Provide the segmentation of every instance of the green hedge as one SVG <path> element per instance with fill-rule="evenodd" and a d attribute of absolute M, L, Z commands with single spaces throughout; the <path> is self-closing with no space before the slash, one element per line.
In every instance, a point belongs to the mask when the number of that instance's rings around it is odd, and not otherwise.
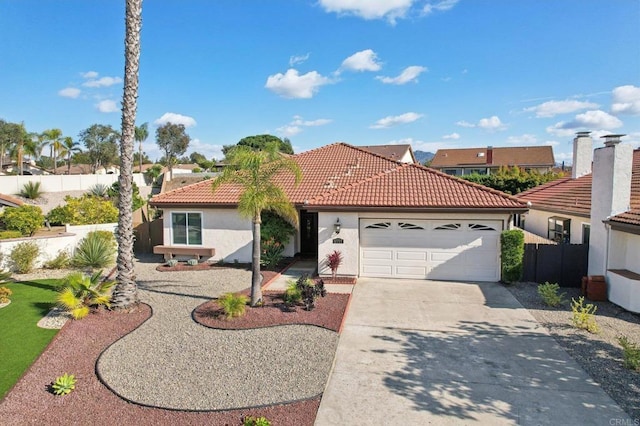
<path fill-rule="evenodd" d="M 18 231 L 25 236 L 30 236 L 44 225 L 44 216 L 40 207 L 26 204 L 16 207 L 6 208 L 1 216 L 7 231 Z"/>
<path fill-rule="evenodd" d="M 524 250 L 524 233 L 518 229 L 511 230 L 502 231 L 501 238 L 501 261 L 502 281 L 508 283 L 517 282 L 522 278 Z"/>

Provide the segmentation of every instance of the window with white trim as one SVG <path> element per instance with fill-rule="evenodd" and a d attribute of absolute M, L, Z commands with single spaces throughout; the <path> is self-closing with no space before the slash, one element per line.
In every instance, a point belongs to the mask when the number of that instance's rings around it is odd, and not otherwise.
<path fill-rule="evenodd" d="M 172 236 L 172 244 L 193 245 L 202 245 L 202 214 L 198 212 L 172 212 L 171 216 Z"/>

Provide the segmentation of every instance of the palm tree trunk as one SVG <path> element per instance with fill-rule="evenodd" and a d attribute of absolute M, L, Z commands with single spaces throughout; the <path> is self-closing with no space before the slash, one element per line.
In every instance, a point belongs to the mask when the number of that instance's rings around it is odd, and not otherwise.
<path fill-rule="evenodd" d="M 253 221 L 253 235 L 252 258 L 252 275 L 251 298 L 251 306 L 257 306 L 262 300 L 261 284 L 262 278 L 260 272 L 260 260 L 261 256 L 260 237 L 260 233 L 261 219 L 259 214 Z"/>
<path fill-rule="evenodd" d="M 119 181 L 119 215 L 117 236 L 118 242 L 117 271 L 117 283 L 112 298 L 112 305 L 116 308 L 125 308 L 137 302 L 138 298 L 133 263 L 133 217 L 132 213 L 133 199 L 132 183 L 133 179 L 133 152 L 136 114 L 137 106 L 140 49 L 140 39 L 142 0 L 126 0 L 125 74 L 122 114 L 122 126 L 120 152 L 121 157 Z"/>

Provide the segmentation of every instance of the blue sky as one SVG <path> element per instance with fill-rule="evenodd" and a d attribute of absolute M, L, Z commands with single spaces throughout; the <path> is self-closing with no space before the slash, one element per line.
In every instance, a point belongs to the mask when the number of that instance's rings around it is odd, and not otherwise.
<path fill-rule="evenodd" d="M 244 136 L 267 133 L 290 138 L 296 153 L 339 141 L 357 145 L 411 143 L 414 149 L 436 152 L 439 148 L 495 146 L 553 145 L 557 161 L 570 160 L 572 135 L 579 130 L 592 130 L 596 137 L 610 133 L 625 133 L 627 143 L 640 146 L 640 1 L 634 0 L 144 0 L 138 123 L 149 122 L 152 133 L 143 148 L 153 160 L 161 157 L 154 140 L 156 126 L 167 121 L 184 123 L 192 140 L 190 150 L 221 158 L 221 145 L 234 144 Z M 80 131 L 95 123 L 119 126 L 124 60 L 124 0 L 0 0 L 0 119 L 24 123 L 31 132 L 56 127 L 75 139 Z"/>

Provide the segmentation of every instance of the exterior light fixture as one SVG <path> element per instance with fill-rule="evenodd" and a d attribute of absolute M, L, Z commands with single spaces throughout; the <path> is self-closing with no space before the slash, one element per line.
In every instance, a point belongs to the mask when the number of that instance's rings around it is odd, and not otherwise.
<path fill-rule="evenodd" d="M 339 234 L 341 229 L 341 225 L 340 220 L 338 217 L 336 221 L 334 224 L 334 230 L 336 234 Z"/>

